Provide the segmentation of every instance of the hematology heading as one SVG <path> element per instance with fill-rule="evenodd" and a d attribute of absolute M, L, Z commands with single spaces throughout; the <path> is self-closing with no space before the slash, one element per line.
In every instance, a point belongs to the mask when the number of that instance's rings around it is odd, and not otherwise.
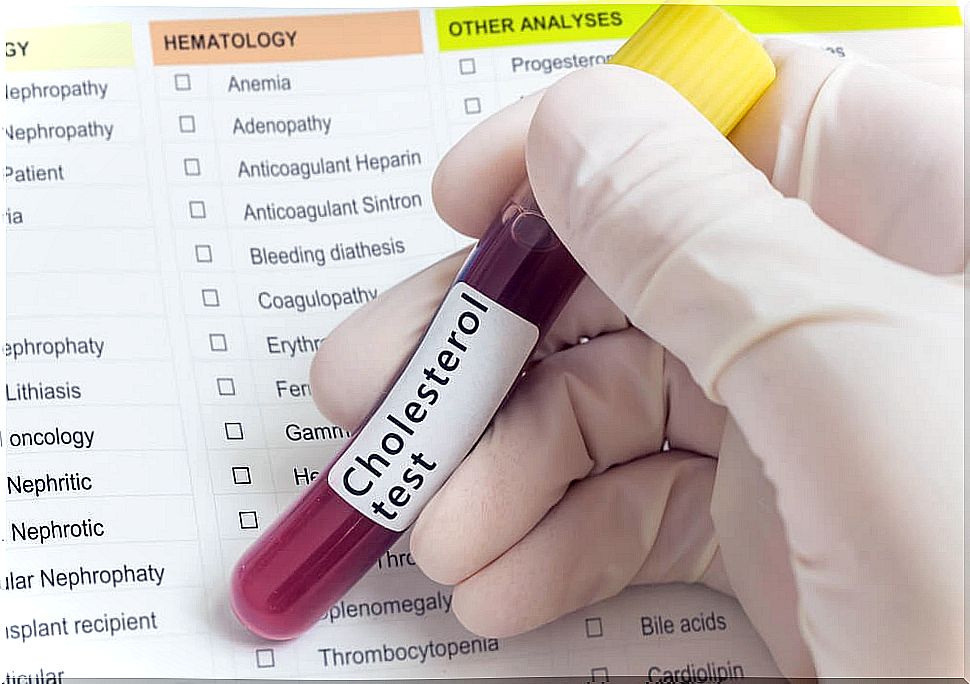
<path fill-rule="evenodd" d="M 419 12 L 413 10 L 352 14 L 332 14 L 305 16 L 233 19 L 154 21 L 149 23 L 155 65 L 228 64 L 238 63 L 306 61 L 419 54 L 423 51 Z"/>
<path fill-rule="evenodd" d="M 195 50 L 258 49 L 295 47 L 297 38 L 297 30 L 279 30 L 275 31 L 242 32 L 182 33 L 163 36 L 163 46 L 165 50 Z"/>

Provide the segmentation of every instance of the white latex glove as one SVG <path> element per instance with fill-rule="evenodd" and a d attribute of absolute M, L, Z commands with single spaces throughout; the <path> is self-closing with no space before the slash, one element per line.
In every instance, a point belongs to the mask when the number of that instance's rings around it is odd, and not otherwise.
<path fill-rule="evenodd" d="M 556 231 L 589 275 L 550 332 L 519 389 L 472 452 L 421 515 L 412 532 L 413 556 L 431 579 L 455 585 L 453 610 L 472 631 L 497 636 L 516 634 L 618 592 L 630 583 L 701 582 L 737 597 L 787 676 L 958 675 L 963 666 L 963 281 L 964 268 L 962 134 L 960 97 L 876 67 L 839 62 L 811 49 L 771 44 L 779 79 L 732 137 L 747 160 L 667 85 L 626 67 L 602 66 L 567 76 L 541 96 L 524 99 L 479 125 L 445 157 L 435 178 L 434 197 L 441 216 L 462 233 L 479 236 L 527 171 L 537 198 Z M 324 414 L 343 427 L 356 427 L 415 344 L 463 259 L 461 253 L 423 271 L 352 315 L 322 344 L 312 369 L 313 396 Z"/>

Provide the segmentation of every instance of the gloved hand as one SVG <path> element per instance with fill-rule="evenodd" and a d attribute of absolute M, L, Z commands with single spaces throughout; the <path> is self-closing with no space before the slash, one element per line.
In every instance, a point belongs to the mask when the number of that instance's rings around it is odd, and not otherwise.
<path fill-rule="evenodd" d="M 878 67 L 841 62 L 814 50 L 773 43 L 779 79 L 732 136 L 740 153 L 666 84 L 633 69 L 607 65 L 569 75 L 545 92 L 512 105 L 472 130 L 443 160 L 435 177 L 434 199 L 442 218 L 464 234 L 478 236 L 527 172 L 548 221 L 588 274 L 542 346 L 526 378 L 468 458 L 424 510 L 412 532 L 412 555 L 430 578 L 455 585 L 453 610 L 470 630 L 497 637 L 519 633 L 618 592 L 630 583 L 700 582 L 736 596 L 787 676 L 957 675 L 963 667 L 963 279 L 963 210 L 962 125 L 960 97 Z M 322 412 L 340 426 L 355 428 L 415 344 L 465 256 L 459 253 L 406 280 L 351 316 L 322 344 L 312 369 L 313 395 Z"/>

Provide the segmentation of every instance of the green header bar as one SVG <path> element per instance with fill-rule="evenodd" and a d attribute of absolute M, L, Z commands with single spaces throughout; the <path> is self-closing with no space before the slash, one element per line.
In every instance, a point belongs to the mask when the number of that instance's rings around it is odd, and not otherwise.
<path fill-rule="evenodd" d="M 960 10 L 955 6 L 831 6 L 781 6 L 769 7 L 747 6 L 733 6 L 725 8 L 749 30 L 755 33 L 805 33 L 941 27 L 962 25 Z"/>
<path fill-rule="evenodd" d="M 436 24 L 440 51 L 463 50 L 575 41 L 618 40 L 627 38 L 658 8 L 657 4 L 572 4 L 450 8 L 436 10 Z M 770 6 L 722 6 L 753 33 L 804 33 L 959 26 L 963 23 L 957 6 Z"/>

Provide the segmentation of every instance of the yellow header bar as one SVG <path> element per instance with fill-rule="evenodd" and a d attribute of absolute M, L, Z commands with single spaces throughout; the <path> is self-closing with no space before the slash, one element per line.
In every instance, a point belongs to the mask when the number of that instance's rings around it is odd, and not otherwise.
<path fill-rule="evenodd" d="M 125 67 L 134 65 L 131 28 L 129 23 L 105 23 L 100 24 L 30 28 L 16 28 L 5 31 L 5 69 L 10 71 L 113 67 Z"/>
<path fill-rule="evenodd" d="M 657 8 L 657 4 L 622 4 L 537 5 L 451 8 L 435 10 L 439 50 L 446 51 L 576 41 L 590 41 L 628 38 Z M 959 8 L 954 6 L 739 6 L 722 6 L 751 31 L 757 33 L 798 33 L 957 26 L 962 24 Z"/>

